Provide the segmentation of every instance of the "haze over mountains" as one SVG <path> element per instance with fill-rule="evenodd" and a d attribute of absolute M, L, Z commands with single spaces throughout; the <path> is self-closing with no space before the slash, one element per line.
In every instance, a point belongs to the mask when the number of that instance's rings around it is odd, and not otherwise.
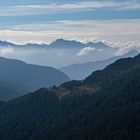
<path fill-rule="evenodd" d="M 132 57 L 138 54 L 138 52 L 136 51 L 132 51 L 120 57 L 114 57 L 103 61 L 91 62 L 83 64 L 77 64 L 66 67 L 59 70 L 56 70 L 55 68 L 44 66 L 33 65 L 17 60 L 0 57 L 0 74 L 1 72 L 0 79 L 0 100 L 7 100 L 15 98 L 27 93 L 27 92 L 35 90 L 42 87 L 47 87 L 60 84 L 71 79 L 83 79 L 93 72 L 93 71 L 102 69 L 108 65 L 114 62 L 118 59 L 121 58 Z"/>
<path fill-rule="evenodd" d="M 77 64 L 71 65 L 57 70 L 51 67 L 45 66 L 30 65 L 21 61 L 11 59 L 7 59 L 2 57 L 0 59 L 0 68 L 1 66 L 0 73 L 1 73 L 0 80 L 0 88 L 1 92 L 0 97 L 1 100 L 7 100 L 12 99 L 28 92 L 39 88 L 48 86 L 57 85 L 71 79 L 83 79 L 96 70 L 102 69 L 109 64 L 115 61 L 120 58 L 134 56 L 139 53 L 136 51 L 132 51 L 122 56 L 114 57 L 101 61 L 93 62 L 89 62 L 90 58 L 93 61 L 97 59 L 96 56 L 98 57 L 109 58 L 108 54 L 113 57 L 117 49 L 112 48 L 109 46 L 101 42 L 95 43 L 90 42 L 85 44 L 75 41 L 66 40 L 62 39 L 58 39 L 49 45 L 43 44 L 33 44 L 29 43 L 24 45 L 16 45 L 16 44 L 4 41 L 0 41 L 0 54 L 12 58 L 24 59 L 30 62 L 47 65 L 49 61 L 49 63 L 53 66 L 55 62 L 60 67 L 62 63 L 68 65 L 69 63 L 84 62 L 84 61 L 89 63 Z M 45 63 L 39 63 L 41 62 L 46 62 Z M 107 55 L 105 57 L 102 55 Z M 13 50 L 10 49 L 13 48 Z"/>
<path fill-rule="evenodd" d="M 57 68 L 75 63 L 83 63 L 85 62 L 103 60 L 112 57 L 117 52 L 118 48 L 113 48 L 107 45 L 102 42 L 92 43 L 93 42 L 86 43 L 82 43 L 77 41 L 71 40 L 58 39 L 49 44 L 40 44 L 30 43 L 22 45 L 19 45 L 4 41 L 1 41 L 0 44 L 0 55 L 4 57 L 12 58 L 13 59 L 18 59 L 24 61 L 28 63 L 42 65 L 47 66 L 51 66 Z"/>
<path fill-rule="evenodd" d="M 129 58 L 121 59 L 112 64 L 108 66 L 104 69 L 99 71 L 94 72 L 83 81 L 72 81 L 64 83 L 57 87 L 48 88 L 43 88 L 37 91 L 13 100 L 6 102 L 0 102 L 0 140 L 14 140 L 18 139 L 23 140 L 42 140 L 46 139 L 53 140 L 93 140 L 91 139 L 100 140 L 118 140 L 116 139 L 125 140 L 139 140 L 140 136 L 139 130 L 140 122 L 140 54 L 133 58 Z"/>
<path fill-rule="evenodd" d="M 140 0 L 0 0 L 0 140 L 140 140 Z"/>
<path fill-rule="evenodd" d="M 75 64 L 60 68 L 60 70 L 67 74 L 72 80 L 81 80 L 85 78 L 89 75 L 94 71 L 103 69 L 104 68 L 108 65 L 112 63 L 121 58 L 133 57 L 137 55 L 138 55 L 139 52 L 134 50 L 132 51 L 131 51 L 121 56 L 115 56 L 105 60 L 92 62 L 83 63 Z"/>
<path fill-rule="evenodd" d="M 3 58 L 4 57 L 0 57 L 0 100 L 6 100 L 20 96 L 26 93 L 37 89 L 43 87 L 47 87 L 55 85 L 59 85 L 59 84 L 70 80 L 68 76 L 62 72 L 51 67 L 35 65 L 28 64 L 18 60 Z"/>
<path fill-rule="evenodd" d="M 32 60 L 36 63 L 44 65 L 40 61 L 46 62 L 44 66 L 33 65 L 25 63 L 25 62 L 13 59 L 8 59 L 0 57 L 0 87 L 1 92 L 0 97 L 1 100 L 7 100 L 12 99 L 26 93 L 37 89 L 41 87 L 51 86 L 60 84 L 71 79 L 83 79 L 93 72 L 93 71 L 105 68 L 109 64 L 114 63 L 117 59 L 125 57 L 133 57 L 139 53 L 136 51 L 131 51 L 123 56 L 109 57 L 110 56 L 113 56 L 117 49 L 109 46 L 101 42 L 95 43 L 90 42 L 85 44 L 75 41 L 66 40 L 62 39 L 58 39 L 49 45 L 44 44 L 38 45 L 40 44 L 33 44 L 29 43 L 25 45 L 16 45 L 12 43 L 4 41 L 0 41 L 0 51 L 1 55 L 7 56 L 13 58 L 20 58 L 24 57 L 27 61 Z M 76 63 L 77 61 L 84 62 L 88 62 L 88 63 L 70 65 L 70 66 L 62 68 L 58 70 L 54 68 L 46 66 L 48 62 L 53 66 L 55 62 L 60 68 L 61 64 L 59 62 L 68 64 L 72 62 L 72 63 Z M 101 61 L 89 62 L 90 59 L 93 61 L 97 59 L 95 56 L 100 57 L 104 55 L 110 59 L 103 60 Z M 13 48 L 13 51 L 8 49 Z M 107 54 L 111 54 L 109 56 Z"/>

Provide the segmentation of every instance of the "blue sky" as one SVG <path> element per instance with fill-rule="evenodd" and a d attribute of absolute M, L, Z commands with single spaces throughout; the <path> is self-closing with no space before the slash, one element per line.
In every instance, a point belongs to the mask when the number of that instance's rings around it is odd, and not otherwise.
<path fill-rule="evenodd" d="M 19 43 L 30 42 L 44 42 L 49 43 L 57 38 L 76 39 L 81 41 L 96 40 L 107 40 L 113 42 L 128 42 L 139 43 L 140 31 L 140 0 L 21 0 L 23 1 L 15 0 L 1 0 L 0 11 L 0 40 L 8 40 Z"/>

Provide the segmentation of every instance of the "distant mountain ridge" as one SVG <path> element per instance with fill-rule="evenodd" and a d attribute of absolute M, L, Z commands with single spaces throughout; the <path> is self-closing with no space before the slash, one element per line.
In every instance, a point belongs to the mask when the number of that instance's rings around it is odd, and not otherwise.
<path fill-rule="evenodd" d="M 83 63 L 79 64 L 75 64 L 60 68 L 60 70 L 67 74 L 71 79 L 76 80 L 80 80 L 85 78 L 89 75 L 94 71 L 99 70 L 104 68 L 108 65 L 114 62 L 118 59 L 122 58 L 133 57 L 137 55 L 138 55 L 139 52 L 135 50 L 134 50 L 132 51 L 131 51 L 121 56 L 116 56 L 105 60 L 93 62 Z"/>
<path fill-rule="evenodd" d="M 5 41 L 0 41 L 0 47 L 13 47 L 28 48 L 58 48 L 56 49 L 62 48 L 60 49 L 64 48 L 66 49 L 77 48 L 93 47 L 95 47 L 97 49 L 106 49 L 111 47 L 107 45 L 102 42 L 92 43 L 94 42 L 83 43 L 73 40 L 58 39 L 49 44 L 44 44 L 28 43 L 23 45 L 19 45 Z"/>
<path fill-rule="evenodd" d="M 72 47 L 77 48 L 84 48 L 85 46 L 86 45 L 82 43 L 77 41 L 71 40 L 58 39 L 54 41 L 49 45 L 51 48 L 56 48 L 54 47 L 59 48 L 74 48 Z"/>
<path fill-rule="evenodd" d="M 16 44 L 6 41 L 0 41 L 0 46 L 3 47 L 14 46 L 18 46 Z"/>

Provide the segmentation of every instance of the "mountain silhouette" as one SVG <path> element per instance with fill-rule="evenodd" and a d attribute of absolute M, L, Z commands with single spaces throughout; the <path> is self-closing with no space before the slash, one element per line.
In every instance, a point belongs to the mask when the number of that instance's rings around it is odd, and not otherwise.
<path fill-rule="evenodd" d="M 18 60 L 3 58 L 4 57 L 0 57 L 0 87 L 2 87 L 3 91 L 4 92 L 0 92 L 1 99 L 9 99 L 14 98 L 16 93 L 18 93 L 18 96 L 26 93 L 27 92 L 37 89 L 44 86 L 46 87 L 47 86 L 59 85 L 59 84 L 64 82 L 70 80 L 68 76 L 62 72 L 51 67 L 34 65 L 28 64 Z M 12 89 L 11 91 L 10 93 L 10 89 Z M 9 98 L 8 97 L 9 94 Z M 13 97 L 12 96 L 13 94 Z"/>

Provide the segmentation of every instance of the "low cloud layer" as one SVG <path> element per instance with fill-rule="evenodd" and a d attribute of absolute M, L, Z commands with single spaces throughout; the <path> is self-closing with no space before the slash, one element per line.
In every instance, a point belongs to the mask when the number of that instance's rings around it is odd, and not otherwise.
<path fill-rule="evenodd" d="M 118 41 L 122 42 L 126 42 L 130 41 L 133 42 L 137 42 L 139 41 L 140 31 L 140 20 L 138 19 L 136 20 L 71 20 L 57 21 L 40 24 L 29 24 L 12 26 L 7 29 L 1 29 L 0 32 L 0 39 L 3 40 L 8 40 L 13 41 L 18 43 L 33 42 L 40 42 L 49 43 L 53 41 L 58 38 L 72 39 L 77 40 L 85 41 L 97 39 L 98 40 L 107 40 L 111 42 L 118 42 Z"/>

